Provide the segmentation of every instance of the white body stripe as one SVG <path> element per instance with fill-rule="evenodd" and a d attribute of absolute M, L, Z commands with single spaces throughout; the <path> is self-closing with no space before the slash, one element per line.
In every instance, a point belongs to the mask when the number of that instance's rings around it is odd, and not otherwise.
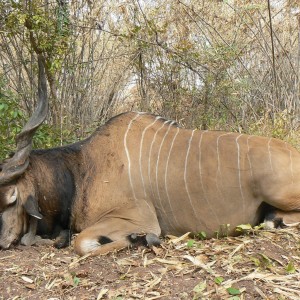
<path fill-rule="evenodd" d="M 131 162 L 129 153 L 128 149 L 127 140 L 127 136 L 130 129 L 132 125 L 133 121 L 135 121 L 139 116 L 140 118 L 140 114 L 136 114 L 135 116 L 130 122 L 127 128 L 126 132 L 124 136 L 124 146 L 128 162 L 128 173 L 130 184 L 132 191 L 134 199 L 137 200 L 135 192 L 133 185 L 131 173 Z"/>
<path fill-rule="evenodd" d="M 163 207 L 163 206 L 160 195 L 159 191 L 158 176 L 158 169 L 160 157 L 161 150 L 166 137 L 168 134 L 172 125 L 175 123 L 173 122 L 172 121 L 169 125 L 168 129 L 165 134 L 163 138 L 159 149 L 157 161 L 156 166 L 156 185 L 157 193 L 160 204 L 161 209 L 165 215 L 167 215 Z"/>
<path fill-rule="evenodd" d="M 136 196 L 135 190 L 133 185 L 131 173 L 131 161 L 127 143 L 127 139 L 128 133 L 131 128 L 133 121 L 134 121 L 139 117 L 145 114 L 141 113 L 137 113 L 137 114 L 130 122 L 127 128 L 126 132 L 124 136 L 124 146 L 128 162 L 128 173 L 130 184 L 132 191 L 135 202 L 136 201 L 138 200 Z M 151 207 L 147 201 L 146 202 L 147 206 L 148 206 L 150 211 L 156 216 L 155 209 Z M 138 206 L 140 211 L 142 211 L 141 210 L 140 206 Z"/>
<path fill-rule="evenodd" d="M 287 142 L 285 142 L 286 149 L 289 151 L 290 167 L 292 180 L 292 184 L 294 184 L 294 175 L 293 164 L 292 155 L 292 151 L 289 149 L 288 148 Z"/>
<path fill-rule="evenodd" d="M 141 141 L 140 145 L 139 160 L 139 165 L 141 178 L 144 191 L 145 198 L 147 196 L 146 192 L 144 179 L 142 171 L 142 151 L 144 138 L 146 131 L 156 123 L 161 117 L 157 116 L 155 119 L 152 123 L 145 127 L 145 128 L 142 133 Z"/>
<path fill-rule="evenodd" d="M 271 151 L 271 145 L 270 145 L 272 138 L 270 138 L 268 142 L 268 147 L 269 159 L 272 172 L 273 172 L 272 156 Z"/>
<path fill-rule="evenodd" d="M 174 219 L 178 226 L 179 226 L 179 223 L 177 219 L 175 214 L 173 214 L 173 208 L 170 199 L 168 188 L 167 182 L 168 168 L 170 156 L 176 138 L 179 132 L 179 128 L 177 126 L 177 130 L 176 133 L 173 138 L 171 144 L 168 155 L 166 164 L 165 179 L 165 188 L 169 205 L 171 210 L 172 215 L 174 218 Z M 170 225 L 174 228 L 174 226 Z"/>
<path fill-rule="evenodd" d="M 191 144 L 195 130 L 193 130 L 191 136 L 189 140 L 188 147 L 185 160 L 184 173 L 184 181 L 185 187 L 188 197 L 190 204 L 193 210 L 194 215 L 196 218 L 197 220 L 197 217 L 194 205 L 193 205 L 191 197 L 189 191 L 187 183 L 187 167 L 188 159 L 190 151 Z"/>
<path fill-rule="evenodd" d="M 150 148 L 148 162 L 148 176 L 151 189 L 153 197 L 154 195 L 155 197 L 153 190 L 151 178 L 151 158 L 153 146 L 157 136 L 158 132 L 164 127 L 166 123 L 171 122 L 169 121 L 165 121 L 157 130 L 154 135 L 153 138 Z"/>

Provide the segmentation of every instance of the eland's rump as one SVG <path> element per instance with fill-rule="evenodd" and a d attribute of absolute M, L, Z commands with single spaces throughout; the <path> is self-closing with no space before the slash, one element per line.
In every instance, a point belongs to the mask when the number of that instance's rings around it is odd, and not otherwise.
<path fill-rule="evenodd" d="M 262 219 L 266 203 L 282 210 L 295 210 L 300 207 L 298 195 L 300 174 L 295 166 L 300 165 L 300 157 L 298 151 L 285 142 L 276 139 L 229 132 L 215 131 L 190 130 L 179 128 L 174 122 L 149 114 L 131 112 L 118 116 L 114 120 L 122 119 L 124 137 L 123 142 L 125 163 L 133 199 L 145 199 L 154 205 L 161 229 L 163 233 L 179 234 L 188 231 L 206 231 L 209 236 L 214 235 L 220 229 L 226 228 L 228 234 L 234 234 L 236 225 L 248 223 L 254 225 Z M 295 192 L 294 197 L 287 191 Z"/>

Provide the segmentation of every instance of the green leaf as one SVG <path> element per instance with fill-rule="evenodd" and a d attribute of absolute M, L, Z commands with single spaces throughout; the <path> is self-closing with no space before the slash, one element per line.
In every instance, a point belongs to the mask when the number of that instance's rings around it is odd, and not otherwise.
<path fill-rule="evenodd" d="M 255 257 L 253 257 L 250 259 L 254 262 L 255 266 L 259 267 L 261 264 L 260 260 Z"/>
<path fill-rule="evenodd" d="M 293 262 L 289 262 L 287 266 L 286 267 L 286 271 L 291 274 L 295 273 L 296 271 L 295 267 L 294 266 Z"/>
<path fill-rule="evenodd" d="M 241 232 L 249 231 L 253 229 L 251 225 L 249 224 L 240 224 L 242 225 L 238 225 L 236 228 L 236 231 Z"/>
<path fill-rule="evenodd" d="M 215 281 L 216 284 L 220 285 L 224 280 L 224 278 L 222 277 L 216 277 L 214 281 Z"/>
<path fill-rule="evenodd" d="M 74 286 L 78 286 L 79 282 L 80 284 L 80 279 L 78 277 L 74 276 L 73 280 Z"/>
<path fill-rule="evenodd" d="M 254 227 L 254 230 L 257 230 L 264 229 L 265 225 L 266 224 L 262 223 Z"/>
<path fill-rule="evenodd" d="M 261 257 L 261 261 L 264 265 L 266 267 L 270 267 L 272 266 L 272 262 L 270 258 L 266 255 L 262 253 L 259 253 L 259 254 Z"/>
<path fill-rule="evenodd" d="M 141 30 L 141 26 L 137 26 L 139 25 L 135 26 L 132 30 L 133 33 L 137 33 Z"/>
<path fill-rule="evenodd" d="M 190 248 L 194 246 L 195 242 L 194 240 L 189 240 L 187 243 L 187 247 Z"/>
<path fill-rule="evenodd" d="M 202 231 L 198 233 L 198 238 L 202 240 L 206 239 L 207 237 L 206 233 L 203 231 Z"/>
<path fill-rule="evenodd" d="M 234 296 L 237 295 L 241 294 L 240 290 L 232 287 L 226 289 L 229 294 Z"/>

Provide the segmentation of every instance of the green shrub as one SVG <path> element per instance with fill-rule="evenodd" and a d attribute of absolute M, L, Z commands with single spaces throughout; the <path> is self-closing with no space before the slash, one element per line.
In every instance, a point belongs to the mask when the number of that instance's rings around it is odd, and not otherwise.
<path fill-rule="evenodd" d="M 17 135 L 22 129 L 29 117 L 28 117 L 21 108 L 20 103 L 18 98 L 11 90 L 7 88 L 5 81 L 0 78 L 0 161 L 6 157 L 12 152 L 16 150 L 15 140 Z M 69 129 L 65 124 L 57 129 L 54 126 L 44 123 L 38 130 L 34 136 L 33 147 L 36 148 L 48 148 L 68 143 L 72 143 L 77 139 L 74 130 Z"/>
<path fill-rule="evenodd" d="M 21 131 L 22 126 L 24 123 L 24 114 L 20 107 L 16 97 L 12 92 L 12 91 L 7 88 L 5 81 L 0 79 L 0 160 L 5 157 L 11 152 L 15 149 L 15 138 L 17 134 Z"/>

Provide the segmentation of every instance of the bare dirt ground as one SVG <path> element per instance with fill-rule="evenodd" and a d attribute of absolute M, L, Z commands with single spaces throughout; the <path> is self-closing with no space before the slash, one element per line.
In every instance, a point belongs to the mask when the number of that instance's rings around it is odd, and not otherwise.
<path fill-rule="evenodd" d="M 260 231 L 253 234 L 231 238 L 215 239 L 200 241 L 192 240 L 186 235 L 179 238 L 171 237 L 165 240 L 162 247 L 126 249 L 119 252 L 99 257 L 85 257 L 81 258 L 75 255 L 72 247 L 62 250 L 57 250 L 50 246 L 33 246 L 29 247 L 19 246 L 13 249 L 5 251 L 0 251 L 0 299 L 112 299 L 116 300 L 127 299 L 268 299 L 300 299 L 300 232 L 297 228 L 273 231 Z"/>

